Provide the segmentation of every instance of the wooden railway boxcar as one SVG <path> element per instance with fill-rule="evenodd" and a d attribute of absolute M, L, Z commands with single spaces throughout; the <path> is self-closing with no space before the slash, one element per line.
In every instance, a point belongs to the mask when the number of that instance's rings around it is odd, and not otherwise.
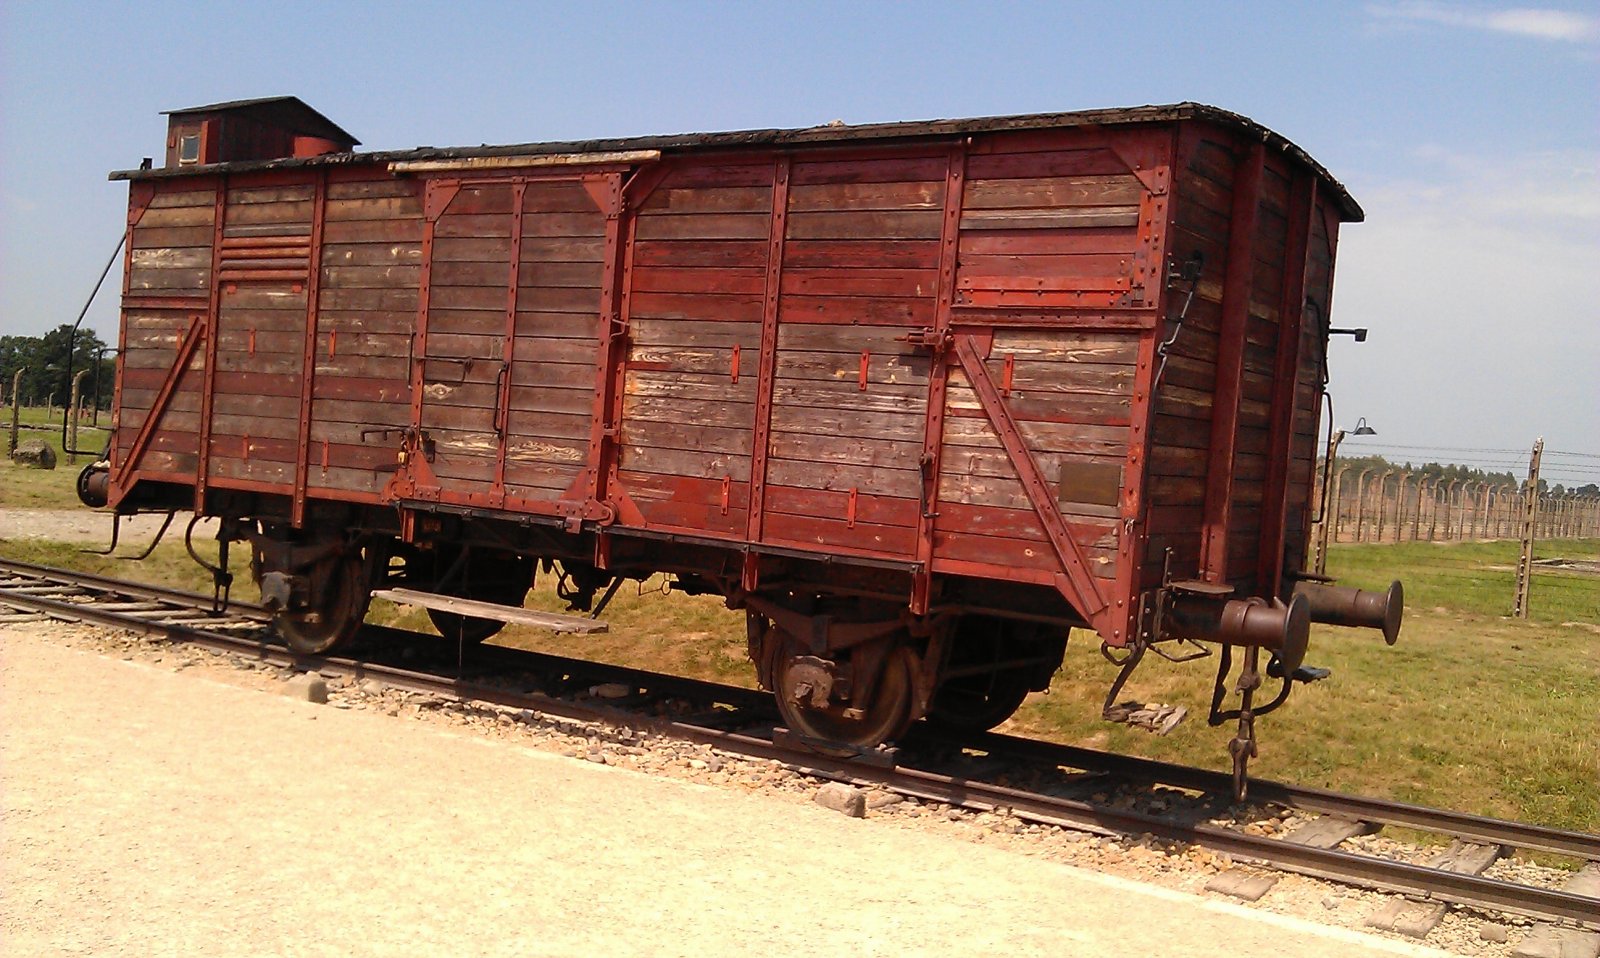
<path fill-rule="evenodd" d="M 1338 229 L 1363 215 L 1346 191 L 1302 150 L 1246 118 L 1198 104 L 982 119 L 295 157 L 270 143 L 346 151 L 355 140 L 295 99 L 285 98 L 179 111 L 221 163 L 189 162 L 175 146 L 165 167 L 112 174 L 130 185 L 120 361 L 109 472 L 85 483 L 120 512 L 181 507 L 224 518 L 224 540 L 250 541 L 255 573 L 292 642 L 323 649 L 353 631 L 371 589 L 399 579 L 435 593 L 519 604 L 541 559 L 578 609 L 621 578 L 666 572 L 749 613 L 752 658 L 792 728 L 818 740 L 870 748 L 922 716 L 965 727 L 996 724 L 1058 667 L 1068 628 L 1090 628 L 1110 650 L 1196 637 L 1243 648 L 1245 739 L 1260 650 L 1270 653 L 1287 691 L 1312 619 L 1397 630 L 1400 599 L 1313 584 L 1304 573 Z M 473 639 L 493 632 L 493 621 L 439 612 L 437 620 Z M 249 127 L 257 147 L 227 143 L 226 130 Z"/>

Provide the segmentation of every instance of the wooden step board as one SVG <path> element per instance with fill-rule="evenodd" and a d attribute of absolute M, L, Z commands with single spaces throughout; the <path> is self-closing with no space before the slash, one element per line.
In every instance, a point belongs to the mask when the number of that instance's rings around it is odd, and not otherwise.
<path fill-rule="evenodd" d="M 558 614 L 511 607 L 499 604 L 401 588 L 373 591 L 373 597 L 386 599 L 404 605 L 416 606 L 473 617 L 527 625 L 560 633 L 597 633 L 609 631 L 607 623 L 584 616 Z"/>

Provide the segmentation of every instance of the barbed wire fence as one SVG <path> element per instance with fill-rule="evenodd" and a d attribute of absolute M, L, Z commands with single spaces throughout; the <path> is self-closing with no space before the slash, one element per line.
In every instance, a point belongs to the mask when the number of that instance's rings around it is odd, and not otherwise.
<path fill-rule="evenodd" d="M 1573 540 L 1600 538 L 1600 454 L 1544 449 L 1542 438 L 1530 450 L 1392 444 L 1345 437 L 1350 456 L 1336 455 L 1331 469 L 1317 462 L 1315 502 L 1323 504 L 1311 531 L 1313 571 L 1325 573 L 1329 545 L 1340 543 L 1486 543 L 1513 541 L 1521 543 L 1514 566 L 1496 562 L 1481 550 L 1439 550 L 1407 560 L 1424 563 L 1431 573 L 1476 589 L 1488 581 L 1508 583 L 1507 606 L 1517 617 L 1527 617 L 1536 573 L 1539 591 L 1600 605 L 1600 578 L 1592 560 L 1575 562 L 1565 554 Z M 1469 469 L 1489 478 L 1461 478 Z M 1412 467 L 1419 458 L 1429 465 Z"/>

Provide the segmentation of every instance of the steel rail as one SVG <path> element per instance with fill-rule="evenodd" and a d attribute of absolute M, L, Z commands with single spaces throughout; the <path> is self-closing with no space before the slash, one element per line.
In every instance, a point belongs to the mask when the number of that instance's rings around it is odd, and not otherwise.
<path fill-rule="evenodd" d="M 1039 794 L 923 769 L 875 766 L 798 751 L 756 735 L 632 712 L 616 706 L 494 687 L 477 681 L 346 658 L 302 655 L 268 641 L 211 632 L 184 623 L 164 623 L 50 597 L 6 595 L 0 588 L 0 601 L 90 622 L 162 635 L 233 654 L 246 653 L 279 665 L 333 671 L 356 679 L 373 678 L 400 689 L 538 712 L 579 721 L 605 721 L 707 745 L 747 757 L 781 762 L 803 773 L 854 783 L 880 786 L 903 794 L 978 809 L 1006 808 L 1027 820 L 1099 832 L 1145 834 L 1170 841 L 1189 843 L 1315 877 L 1495 911 L 1600 928 L 1600 899 L 1268 838 L 1211 825 L 1183 823 L 1140 812 L 1106 807 L 1078 799 Z M 709 693 L 712 700 L 730 703 L 760 694 L 744 689 L 536 653 L 515 657 L 571 673 L 608 675 L 644 688 L 680 688 Z M 1178 780 L 1180 771 L 1202 773 L 1186 780 L 1198 789 L 1210 773 L 1171 765 L 1163 772 Z M 375 637 L 435 637 L 369 626 L 363 633 Z M 1020 738 L 980 736 L 1001 754 Z M 1088 765 L 1107 754 L 1077 749 Z M 1389 803 L 1366 799 L 1379 814 Z"/>
<path fill-rule="evenodd" d="M 1410 827 L 1481 844 L 1494 844 L 1600 861 L 1600 835 L 1567 830 L 1308 787 L 1266 779 L 1252 778 L 1249 786 L 1254 800 L 1377 824 Z M 1046 763 L 1076 770 L 1103 772 L 1144 783 L 1161 784 L 1212 794 L 1227 794 L 1232 788 L 1231 774 L 1148 759 L 990 732 L 957 738 L 918 728 L 913 741 L 933 740 L 948 746 L 983 751 L 995 757 Z M 683 695 L 734 705 L 757 707 L 770 703 L 770 695 L 746 688 L 521 650 L 517 657 L 536 664 L 534 669 L 583 671 L 606 681 L 662 688 L 668 683 Z"/>
<path fill-rule="evenodd" d="M 213 597 L 205 594 L 142 583 L 136 583 L 90 573 L 73 571 L 6 558 L 0 558 L 0 572 L 26 576 L 63 585 L 75 585 L 91 591 L 97 590 L 180 605 L 186 608 L 209 610 L 213 604 Z M 228 614 L 265 622 L 270 621 L 271 615 L 266 609 L 256 604 L 234 600 L 228 603 Z M 6 583 L 0 582 L 0 593 Z"/>
<path fill-rule="evenodd" d="M 1378 824 L 1410 827 L 1482 844 L 1497 844 L 1600 861 L 1600 835 L 1546 827 L 1443 809 L 1432 808 L 1261 779 L 1249 779 L 1250 799 Z M 1128 776 L 1144 781 L 1210 793 L 1224 793 L 1232 788 L 1231 774 L 1142 758 L 999 734 L 990 732 L 962 740 L 961 745 L 994 754 Z"/>

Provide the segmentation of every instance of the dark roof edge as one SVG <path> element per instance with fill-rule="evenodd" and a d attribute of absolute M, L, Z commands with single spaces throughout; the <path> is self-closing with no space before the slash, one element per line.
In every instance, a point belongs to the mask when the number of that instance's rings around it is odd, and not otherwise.
<path fill-rule="evenodd" d="M 1295 143 L 1244 116 L 1209 105 L 1187 102 L 1177 104 L 1055 113 L 958 119 L 666 135 L 451 148 L 422 147 L 408 150 L 334 154 L 298 159 L 291 158 L 145 170 L 126 170 L 110 173 L 110 180 L 148 180 L 197 175 L 289 168 L 502 156 L 602 152 L 650 149 L 673 152 L 867 141 L 912 141 L 923 138 L 1007 131 L 1196 120 L 1206 120 L 1243 131 L 1311 168 L 1335 194 L 1346 221 L 1359 222 L 1365 213 L 1341 183 L 1330 172 Z"/>

